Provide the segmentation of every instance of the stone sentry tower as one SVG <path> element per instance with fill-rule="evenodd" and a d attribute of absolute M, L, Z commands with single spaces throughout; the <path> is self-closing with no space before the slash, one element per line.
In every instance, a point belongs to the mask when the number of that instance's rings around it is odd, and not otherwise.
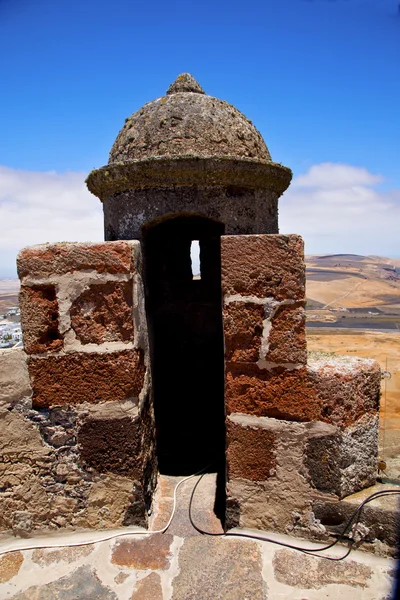
<path fill-rule="evenodd" d="M 207 95 L 190 74 L 180 75 L 163 96 L 149 103 L 127 119 L 111 150 L 109 164 L 92 172 L 87 179 L 88 189 L 103 201 L 106 243 L 98 244 L 53 244 L 24 249 L 17 260 L 21 283 L 21 314 L 32 389 L 32 407 L 24 418 L 38 424 L 42 447 L 48 458 L 41 477 L 46 500 L 51 506 L 52 483 L 57 482 L 58 514 L 65 527 L 146 524 L 158 472 L 183 475 L 205 468 L 219 471 L 224 490 L 226 527 L 241 526 L 321 534 L 323 516 L 343 497 L 375 483 L 376 472 L 380 371 L 375 361 L 321 355 L 307 360 L 305 332 L 305 270 L 302 238 L 278 233 L 278 199 L 291 183 L 291 170 L 274 162 L 260 134 L 248 119 L 230 104 Z M 32 530 L 52 526 L 51 517 L 30 507 Z M 200 275 L 193 274 L 190 249 L 194 240 L 200 243 Z M 62 453 L 54 440 L 63 439 Z"/>

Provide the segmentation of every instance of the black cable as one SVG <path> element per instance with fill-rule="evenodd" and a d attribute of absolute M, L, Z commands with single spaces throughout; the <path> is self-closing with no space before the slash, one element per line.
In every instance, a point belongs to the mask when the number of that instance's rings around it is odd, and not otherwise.
<path fill-rule="evenodd" d="M 202 534 L 215 537 L 228 536 L 242 537 L 274 543 L 292 549 L 297 550 L 310 555 L 327 550 L 333 547 L 343 539 L 346 533 L 350 528 L 356 518 L 359 518 L 365 505 L 379 497 L 383 497 L 393 495 L 400 495 L 400 490 L 391 489 L 389 490 L 381 490 L 374 493 L 367 497 L 356 509 L 348 520 L 343 530 L 333 542 L 321 548 L 302 548 L 294 545 L 253 534 L 234 532 L 214 533 L 203 530 L 195 524 L 192 515 L 192 506 L 195 493 L 197 488 L 205 474 L 204 472 L 196 483 L 192 491 L 189 504 L 189 519 L 195 530 Z M 329 560 L 336 561 L 344 560 L 351 552 L 354 544 L 354 540 L 348 540 L 349 548 L 345 555 L 339 558 L 333 557 L 323 556 L 319 557 Z"/>

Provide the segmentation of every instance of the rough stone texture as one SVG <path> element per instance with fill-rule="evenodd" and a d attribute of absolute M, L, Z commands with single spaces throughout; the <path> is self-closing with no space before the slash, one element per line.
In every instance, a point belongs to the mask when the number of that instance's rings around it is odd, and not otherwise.
<path fill-rule="evenodd" d="M 313 485 L 321 491 L 335 494 L 341 498 L 374 484 L 377 476 L 378 444 L 378 416 L 365 415 L 355 423 L 343 430 L 339 430 L 333 435 L 311 437 L 306 445 L 305 456 L 305 464 L 309 472 Z"/>
<path fill-rule="evenodd" d="M 137 479 L 142 477 L 144 467 L 142 449 L 143 423 L 140 417 L 133 419 L 128 417 L 116 419 L 90 419 L 83 423 L 78 432 L 78 440 L 81 458 L 89 466 L 101 473 L 112 473 Z"/>
<path fill-rule="evenodd" d="M 228 421 L 227 426 L 227 453 L 228 479 L 243 478 L 254 481 L 265 481 L 275 473 L 276 459 L 276 437 L 273 432 L 250 426 L 246 427 Z"/>
<path fill-rule="evenodd" d="M 24 559 L 22 553 L 17 551 L 15 552 L 11 552 L 0 556 L 0 583 L 7 582 L 18 574 Z"/>
<path fill-rule="evenodd" d="M 282 549 L 276 551 L 273 561 L 274 571 L 275 576 L 278 581 L 287 585 L 294 587 L 306 589 L 320 589 L 325 586 L 331 584 L 345 584 L 355 587 L 366 588 L 374 572 L 370 567 L 348 559 L 342 562 L 335 562 L 323 560 L 323 559 L 298 553 L 288 549 Z"/>
<path fill-rule="evenodd" d="M 117 541 L 112 551 L 111 563 L 116 565 L 141 570 L 145 570 L 149 569 L 156 570 L 165 570 L 169 568 L 170 560 L 171 556 L 170 551 L 170 547 L 173 540 L 173 536 L 166 534 L 155 534 L 153 535 L 144 537 L 141 539 L 126 539 Z"/>
<path fill-rule="evenodd" d="M 322 352 L 311 353 L 308 364 L 309 378 L 319 398 L 321 406 L 321 412 L 320 419 L 333 424 L 343 427 L 355 422 L 366 413 L 376 415 L 379 410 L 381 375 L 379 364 L 375 360 L 346 356 L 336 356 L 328 355 Z"/>
<path fill-rule="evenodd" d="M 17 258 L 18 276 L 22 279 L 27 276 L 38 278 L 45 278 L 77 271 L 94 270 L 100 273 L 108 273 L 112 274 L 132 272 L 132 251 L 130 243 L 120 241 L 113 243 L 66 243 L 46 244 L 29 247 L 20 251 Z"/>
<path fill-rule="evenodd" d="M 255 527 L 261 529 L 273 528 L 288 533 L 295 532 L 319 537 L 325 530 L 315 520 L 312 510 L 312 503 L 318 497 L 328 502 L 348 495 L 373 484 L 376 478 L 377 448 L 377 418 L 366 415 L 345 430 L 323 422 L 296 423 L 270 418 L 235 414 L 228 416 L 227 487 L 227 526 Z M 251 466 L 240 471 L 233 462 L 234 469 L 230 468 L 232 459 L 240 463 L 240 450 L 232 456 L 230 444 L 232 425 L 261 430 L 275 440 L 268 450 L 274 454 L 274 463 L 268 477 L 263 481 L 252 476 Z M 255 451 L 241 449 L 243 464 L 247 460 L 246 455 Z"/>
<path fill-rule="evenodd" d="M 254 158 L 265 161 L 272 161 L 269 152 L 261 135 L 250 121 L 233 106 L 222 100 L 200 93 L 199 86 L 194 80 L 188 88 L 187 76 L 183 81 L 178 80 L 169 88 L 167 95 L 146 104 L 138 111 L 130 116 L 119 133 L 111 150 L 109 164 L 141 160 L 151 157 L 173 157 L 185 155 L 193 155 L 199 157 L 219 156 L 226 157 Z"/>
<path fill-rule="evenodd" d="M 226 409 L 228 414 L 236 412 L 262 416 L 267 416 L 288 420 L 307 421 L 318 420 L 320 410 L 316 394 L 309 380 L 306 368 L 287 370 L 278 368 L 270 370 L 260 368 L 255 364 L 237 364 L 228 362 L 226 366 Z"/>
<path fill-rule="evenodd" d="M 264 306 L 257 304 L 238 302 L 232 302 L 224 307 L 224 324 L 225 354 L 226 360 L 234 362 L 256 362 L 259 358 L 265 313 Z"/>
<path fill-rule="evenodd" d="M 77 353 L 60 356 L 51 356 L 45 359 L 33 358 L 29 359 L 29 369 L 33 391 L 33 407 L 38 408 L 69 404 L 79 404 L 84 402 L 95 403 L 119 400 L 138 397 L 143 387 L 145 369 L 142 350 L 125 350 L 118 352 L 97 354 L 93 353 Z"/>
<path fill-rule="evenodd" d="M 277 205 L 280 191 L 260 189 L 253 189 L 245 186 L 239 181 L 235 184 L 230 183 L 230 173 L 225 185 L 211 185 L 207 182 L 194 184 L 189 180 L 184 185 L 176 186 L 172 184 L 168 187 L 161 182 L 149 189 L 141 187 L 127 191 L 126 187 L 133 186 L 128 178 L 124 187 L 118 180 L 115 185 L 120 185 L 124 188 L 114 195 L 112 191 L 104 192 L 103 204 L 105 223 L 105 236 L 107 240 L 126 239 L 142 239 L 142 226 L 164 216 L 179 213 L 193 214 L 222 222 L 225 226 L 225 233 L 232 235 L 241 234 L 278 233 Z"/>
<path fill-rule="evenodd" d="M 61 350 L 63 346 L 63 340 L 59 330 L 59 314 L 55 286 L 53 285 L 38 285 L 30 287 L 21 286 L 19 297 L 21 312 L 21 324 L 23 332 L 24 348 L 28 354 L 48 352 Z"/>
<path fill-rule="evenodd" d="M 88 490 L 91 484 L 91 476 L 81 468 L 75 440 L 76 415 L 70 409 L 58 409 L 54 411 L 39 411 L 31 410 L 28 404 L 20 404 L 2 417 L 0 443 L 0 490 L 0 530 L 9 531 L 18 536 L 29 537 L 36 530 L 85 525 Z"/>
<path fill-rule="evenodd" d="M 167 95 L 179 93 L 190 92 L 204 94 L 205 92 L 199 84 L 190 73 L 181 73 L 176 79 L 169 87 L 166 93 Z"/>
<path fill-rule="evenodd" d="M 224 222 L 227 234 L 264 233 L 278 233 L 277 206 L 278 199 L 287 188 L 292 176 L 291 170 L 272 162 L 269 152 L 260 134 L 249 120 L 232 106 L 223 101 L 204 94 L 196 81 L 189 74 L 182 74 L 170 87 L 166 96 L 148 103 L 127 119 L 111 150 L 109 165 L 91 172 L 87 180 L 88 189 L 104 202 L 105 236 L 107 240 L 126 239 L 141 239 L 141 227 L 149 221 L 166 215 L 188 212 Z"/>
<path fill-rule="evenodd" d="M 250 427 L 264 430 L 275 437 L 275 467 L 269 478 L 263 481 L 253 481 L 243 476 L 234 478 L 230 476 L 227 483 L 227 528 L 239 526 L 261 529 L 273 529 L 285 532 L 291 531 L 298 515 L 305 519 L 311 518 L 310 494 L 311 490 L 303 463 L 304 453 L 304 444 L 310 434 L 309 429 L 315 433 L 320 430 L 327 433 L 336 430 L 331 426 L 324 424 L 308 424 L 295 423 L 269 418 L 233 414 L 228 418 L 228 422 L 244 427 Z M 227 469 L 230 474 L 229 451 L 228 452 Z"/>
<path fill-rule="evenodd" d="M 271 329 L 268 336 L 268 351 L 262 358 L 268 362 L 279 363 L 285 363 L 306 364 L 307 360 L 307 352 L 305 328 L 305 311 L 302 304 L 282 305 L 278 307 L 271 320 Z"/>
<path fill-rule="evenodd" d="M 253 296 L 260 298 L 267 298 L 272 297 L 277 300 L 305 300 L 305 271 L 303 241 L 299 235 L 242 235 L 240 236 L 222 236 L 221 241 L 221 258 L 222 290 L 225 297 L 230 295 Z"/>
<path fill-rule="evenodd" d="M 87 501 L 87 513 L 84 517 L 89 528 L 103 529 L 123 525 L 127 511 L 132 504 L 134 493 L 132 479 L 111 474 L 106 475 L 96 480 L 90 488 Z"/>
<path fill-rule="evenodd" d="M 379 551 L 379 545 L 385 544 L 384 551 L 398 549 L 398 535 L 400 524 L 399 499 L 397 495 L 382 496 L 365 505 L 360 514 L 359 522 L 362 527 L 363 547 Z M 341 533 L 356 509 L 369 495 L 379 491 L 394 489 L 392 484 L 378 484 L 349 496 L 338 502 L 327 499 L 314 500 L 313 511 L 316 517 L 326 528 L 328 532 L 336 536 Z M 346 532 L 346 538 L 357 539 L 353 535 L 353 530 Z"/>
<path fill-rule="evenodd" d="M 18 401 L 25 397 L 29 397 L 32 393 L 27 366 L 26 355 L 23 349 L 18 348 L 10 350 L 0 350 L 0 414 L 5 410 L 10 408 Z"/>
<path fill-rule="evenodd" d="M 103 585 L 98 578 L 96 572 L 91 568 L 87 566 L 82 566 L 71 574 L 65 576 L 51 583 L 48 583 L 41 586 L 32 586 L 25 591 L 16 595 L 12 596 L 12 600 L 76 600 L 86 598 L 86 599 L 107 600 L 118 600 L 117 595 L 109 588 Z"/>
<path fill-rule="evenodd" d="M 160 577 L 158 574 L 154 572 L 139 581 L 138 582 L 135 587 L 130 600 L 163 600 L 163 596 Z"/>
<path fill-rule="evenodd" d="M 70 310 L 71 324 L 78 339 L 84 344 L 92 343 L 99 344 L 112 341 L 122 341 L 126 342 L 133 341 L 134 330 L 132 316 L 133 294 L 132 282 L 108 282 L 89 286 L 73 303 Z"/>
<path fill-rule="evenodd" d="M 67 547 L 53 550 L 51 549 L 38 549 L 33 551 L 31 560 L 35 563 L 42 566 L 47 566 L 61 562 L 72 563 L 92 553 L 94 549 L 94 545 L 84 545 L 86 546 Z"/>
<path fill-rule="evenodd" d="M 173 581 L 173 591 L 172 600 L 220 600 L 242 600 L 246 599 L 263 600 L 267 599 L 267 589 L 261 575 L 261 559 L 259 547 L 255 542 L 249 541 L 245 543 L 239 540 L 205 537 L 195 537 L 186 539 L 179 555 L 179 574 Z"/>

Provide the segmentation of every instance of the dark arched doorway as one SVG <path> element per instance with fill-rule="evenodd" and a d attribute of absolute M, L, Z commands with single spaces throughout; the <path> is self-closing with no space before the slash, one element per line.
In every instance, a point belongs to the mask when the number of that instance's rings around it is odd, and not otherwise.
<path fill-rule="evenodd" d="M 146 225 L 143 229 L 143 239 L 146 304 L 149 326 L 159 469 L 161 473 L 173 475 L 190 474 L 208 466 L 208 470 L 223 470 L 225 448 L 224 361 L 221 294 L 220 236 L 224 233 L 224 227 L 221 223 L 202 217 L 190 215 L 179 215 Z M 200 248 L 200 275 L 196 277 L 192 271 L 191 246 L 193 240 L 198 240 Z"/>

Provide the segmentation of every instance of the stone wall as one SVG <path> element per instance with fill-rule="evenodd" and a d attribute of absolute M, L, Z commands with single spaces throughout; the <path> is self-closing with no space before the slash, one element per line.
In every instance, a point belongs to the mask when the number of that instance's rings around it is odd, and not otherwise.
<path fill-rule="evenodd" d="M 18 257 L 18 270 L 21 281 L 20 302 L 25 351 L 0 355 L 1 369 L 9 374 L 1 397 L 0 531 L 29 536 L 34 530 L 76 527 L 105 527 L 134 524 L 145 525 L 156 478 L 152 398 L 147 333 L 141 272 L 140 242 L 109 242 L 98 244 L 61 244 L 38 246 L 23 250 Z"/>
<path fill-rule="evenodd" d="M 223 236 L 221 242 L 222 280 L 226 369 L 225 393 L 227 420 L 227 527 L 239 526 L 286 531 L 300 530 L 318 534 L 323 530 L 313 514 L 313 503 L 323 500 L 333 502 L 375 483 L 377 471 L 378 419 L 380 384 L 380 370 L 376 361 L 347 357 L 336 357 L 321 353 L 307 358 L 305 331 L 305 270 L 302 239 L 295 235 L 250 235 L 246 236 Z"/>

